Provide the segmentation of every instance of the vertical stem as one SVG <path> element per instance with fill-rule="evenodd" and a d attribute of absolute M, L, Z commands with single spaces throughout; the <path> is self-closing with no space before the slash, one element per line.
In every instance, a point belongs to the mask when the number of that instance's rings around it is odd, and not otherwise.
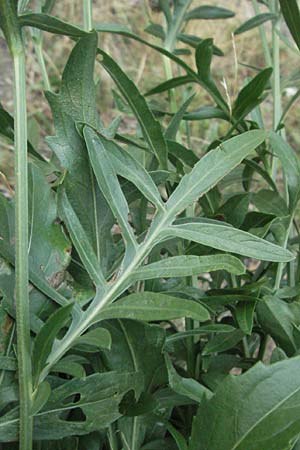
<path fill-rule="evenodd" d="M 27 129 L 25 51 L 17 14 L 17 3 L 10 0 L 0 0 L 0 26 L 4 34 L 13 59 L 14 75 L 14 111 L 15 135 L 14 141 L 15 151 L 15 277 L 15 292 L 16 314 L 18 369 L 19 391 L 19 450 L 32 450 L 32 428 L 33 422 L 31 412 L 32 390 L 32 380 L 30 338 L 28 278 L 28 194 L 27 171 Z"/>
<path fill-rule="evenodd" d="M 259 28 L 260 36 L 262 44 L 265 60 L 268 67 L 272 67 L 272 60 L 265 30 L 264 25 L 260 25 Z M 259 6 L 257 0 L 252 0 L 252 3 L 254 11 L 256 15 L 260 14 L 260 11 Z"/>
<path fill-rule="evenodd" d="M 87 32 L 88 31 L 92 30 L 93 26 L 92 13 L 92 0 L 83 0 L 83 10 L 84 28 Z"/>
<path fill-rule="evenodd" d="M 283 273 L 283 268 L 284 270 L 285 263 L 279 263 L 277 269 L 275 282 L 274 289 L 277 290 L 280 288 L 281 281 Z M 291 214 L 289 225 L 287 229 L 285 239 L 283 244 L 283 248 L 286 248 L 293 223 L 294 214 Z"/>
<path fill-rule="evenodd" d="M 29 296 L 28 293 L 28 192 L 27 169 L 27 126 L 26 103 L 25 66 L 25 54 L 22 52 L 13 56 L 15 78 L 14 83 L 15 127 L 15 172 L 16 178 L 15 211 L 16 253 L 15 265 L 16 279 L 15 293 L 16 299 L 17 341 L 20 405 L 20 450 L 30 450 L 32 447 L 32 422 L 31 409 L 32 387 L 31 355 L 30 344 Z"/>
<path fill-rule="evenodd" d="M 37 36 L 33 36 L 35 50 L 39 66 L 40 66 L 41 73 L 44 85 L 45 90 L 50 91 L 51 87 L 47 71 L 43 54 L 43 49 L 42 42 L 43 42 L 41 33 L 38 29 L 37 34 Z"/>
<path fill-rule="evenodd" d="M 281 94 L 280 71 L 280 48 L 279 37 L 277 32 L 279 28 L 279 19 L 276 22 L 272 24 L 272 37 L 273 59 L 273 100 L 274 104 L 273 111 L 273 129 L 276 130 L 280 121 L 281 116 L 282 112 L 281 103 Z M 273 157 L 272 164 L 272 175 L 274 180 L 276 180 L 277 168 L 277 159 Z M 273 4 L 273 12 L 278 14 L 278 5 L 276 0 Z"/>

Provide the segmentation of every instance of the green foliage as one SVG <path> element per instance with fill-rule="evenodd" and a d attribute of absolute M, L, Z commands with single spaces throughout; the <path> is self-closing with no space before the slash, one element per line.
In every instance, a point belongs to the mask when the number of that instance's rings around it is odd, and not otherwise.
<path fill-rule="evenodd" d="M 296 450 L 300 433 L 299 406 L 300 297 L 298 211 L 300 176 L 299 158 L 287 141 L 283 130 L 287 109 L 274 130 L 265 129 L 259 112 L 267 97 L 276 94 L 279 66 L 262 68 L 247 80 L 230 102 L 215 77 L 213 59 L 224 54 L 210 39 L 187 34 L 186 25 L 193 20 L 231 19 L 235 13 L 220 6 L 204 5 L 192 9 L 192 0 L 159 1 L 165 24 L 151 23 L 145 30 L 162 44 L 143 39 L 120 24 L 97 24 L 91 33 L 50 15 L 54 1 L 41 2 L 37 13 L 26 11 L 26 2 L 20 2 L 16 31 L 26 27 L 70 37 L 74 42 L 57 92 L 45 92 L 52 112 L 55 135 L 45 138 L 52 153 L 49 162 L 30 141 L 23 139 L 23 149 L 28 152 L 28 205 L 24 205 L 23 232 L 29 230 L 28 277 L 23 279 L 29 299 L 28 345 L 19 328 L 21 318 L 15 305 L 15 273 L 21 261 L 16 253 L 20 244 L 20 219 L 13 196 L 0 195 L 0 441 L 8 450 L 17 448 L 24 433 L 24 398 L 18 392 L 17 374 L 26 373 L 22 384 L 30 387 L 28 425 L 33 421 L 33 449 L 124 450 L 151 450 L 165 448 L 172 450 Z M 149 47 L 163 57 L 167 78 L 143 95 L 116 60 L 98 46 L 98 33 L 115 33 Z M 107 127 L 98 111 L 97 90 L 103 87 L 95 84 L 95 62 L 114 82 L 117 90 L 112 98 L 119 112 Z M 195 149 L 190 121 L 223 121 L 214 139 Z M 237 35 L 271 21 L 273 28 L 279 24 L 279 8 L 257 14 L 235 30 Z M 280 1 L 281 11 L 297 45 L 297 3 Z M 17 121 L 1 105 L 0 135 L 13 142 Z M 23 371 L 22 352 L 15 352 L 16 341 L 24 345 L 33 371 Z M 135 118 L 135 129 L 129 136 L 122 133 L 120 124 L 129 118 Z M 197 88 L 207 92 L 212 104 L 197 104 Z M 149 97 L 167 92 L 169 96 L 169 112 L 159 97 L 150 102 Z M 192 54 L 196 70 L 178 55 Z M 24 450 L 32 448 L 28 432 Z M 0 1 L 0 16 L 8 3 Z M 180 70 L 173 77 L 172 66 Z"/>

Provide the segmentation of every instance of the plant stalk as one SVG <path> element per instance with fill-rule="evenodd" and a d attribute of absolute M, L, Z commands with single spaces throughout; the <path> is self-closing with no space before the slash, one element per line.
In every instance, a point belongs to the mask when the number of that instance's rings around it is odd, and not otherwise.
<path fill-rule="evenodd" d="M 87 31 L 91 31 L 93 27 L 92 10 L 92 0 L 83 0 L 83 12 L 84 30 Z"/>
<path fill-rule="evenodd" d="M 25 53 L 21 30 L 18 23 L 17 10 L 17 3 L 10 0 L 0 0 L 0 24 L 7 42 L 13 60 L 14 76 L 14 116 L 15 136 L 14 140 L 15 154 L 15 292 L 16 314 L 17 346 L 19 389 L 19 450 L 32 450 L 32 431 L 33 421 L 31 413 L 32 393 L 32 383 L 30 325 L 28 278 L 28 185 L 27 152 L 27 124 L 26 101 L 26 82 Z"/>
<path fill-rule="evenodd" d="M 16 255 L 15 263 L 16 281 L 15 291 L 16 301 L 17 337 L 18 366 L 19 380 L 20 404 L 20 450 L 30 450 L 32 447 L 32 429 L 33 423 L 31 413 L 32 383 L 30 336 L 29 298 L 28 289 L 28 192 L 27 169 L 27 128 L 26 105 L 25 72 L 25 56 L 23 52 L 13 57 L 15 78 L 14 94 L 15 114 L 15 172 L 16 178 L 15 211 Z"/>
<path fill-rule="evenodd" d="M 260 25 L 262 26 L 259 26 L 259 31 L 262 44 L 265 61 L 268 67 L 272 67 L 272 60 L 269 47 L 265 30 L 264 25 Z M 257 0 L 252 0 L 252 3 L 254 11 L 256 15 L 260 14 L 260 11 L 259 6 Z"/>
<path fill-rule="evenodd" d="M 276 22 L 272 24 L 272 38 L 273 60 L 273 100 L 274 104 L 273 111 L 273 130 L 276 131 L 279 124 L 282 113 L 281 100 L 281 93 L 280 70 L 280 47 L 279 36 L 277 32 L 279 28 L 279 19 Z M 277 159 L 273 157 L 272 162 L 272 177 L 276 182 L 277 168 Z M 277 2 L 274 2 L 273 8 L 273 12 L 278 14 L 278 7 Z"/>

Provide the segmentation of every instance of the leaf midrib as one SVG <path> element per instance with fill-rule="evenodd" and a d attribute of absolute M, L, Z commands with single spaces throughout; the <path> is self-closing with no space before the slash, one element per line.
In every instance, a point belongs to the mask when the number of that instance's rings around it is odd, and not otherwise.
<path fill-rule="evenodd" d="M 300 391 L 300 387 L 299 387 L 293 391 L 286 397 L 278 403 L 265 414 L 251 427 L 249 429 L 239 440 L 234 446 L 227 450 L 234 450 L 238 449 L 238 447 L 253 430 L 264 420 L 270 415 L 278 408 L 291 398 L 292 396 L 296 394 Z"/>

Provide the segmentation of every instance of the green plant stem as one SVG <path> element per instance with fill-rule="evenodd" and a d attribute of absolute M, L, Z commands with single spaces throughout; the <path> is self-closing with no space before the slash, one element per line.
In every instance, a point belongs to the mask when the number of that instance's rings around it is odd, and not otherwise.
<path fill-rule="evenodd" d="M 261 342 L 258 356 L 258 360 L 262 361 L 263 363 L 265 355 L 268 346 L 269 340 L 269 335 L 265 335 L 261 340 Z"/>
<path fill-rule="evenodd" d="M 43 40 L 42 39 L 41 33 L 42 32 L 34 30 L 38 33 L 38 36 L 33 36 L 34 44 L 35 51 L 40 68 L 43 81 L 45 90 L 49 91 L 51 90 L 51 86 L 47 71 L 43 54 L 43 48 L 42 44 Z"/>
<path fill-rule="evenodd" d="M 173 73 L 172 68 L 171 61 L 167 56 L 163 56 L 164 67 L 165 71 L 166 79 L 169 80 L 173 78 Z M 171 89 L 170 88 L 168 96 L 169 94 L 170 111 L 171 113 L 175 113 L 177 110 L 177 104 L 175 94 L 173 89 Z"/>
<path fill-rule="evenodd" d="M 272 60 L 269 47 L 265 30 L 264 25 L 260 25 L 262 26 L 259 26 L 259 31 L 263 49 L 263 51 L 266 63 L 268 67 L 272 67 Z M 257 0 L 252 0 L 252 3 L 254 11 L 256 15 L 260 14 L 260 11 L 259 6 Z"/>
<path fill-rule="evenodd" d="M 32 380 L 30 338 L 29 302 L 28 287 L 28 192 L 27 169 L 27 128 L 25 74 L 25 54 L 22 52 L 13 56 L 15 78 L 14 87 L 15 121 L 15 172 L 16 176 L 15 211 L 16 255 L 15 261 L 16 283 L 15 289 L 16 303 L 17 335 L 18 368 L 19 380 L 20 410 L 20 450 L 30 450 L 32 447 L 32 418 L 31 414 Z"/>
<path fill-rule="evenodd" d="M 90 0 L 83 0 L 83 13 L 84 25 L 84 29 L 87 31 L 91 31 L 93 27 L 92 12 L 92 1 Z"/>
<path fill-rule="evenodd" d="M 281 101 L 281 94 L 280 71 L 280 46 L 279 37 L 277 32 L 279 27 L 279 20 L 272 24 L 272 38 L 273 60 L 273 100 L 274 104 L 273 111 L 273 128 L 276 132 L 282 114 Z M 277 158 L 273 157 L 272 162 L 272 176 L 274 180 L 276 180 L 277 170 Z M 276 2 L 274 4 L 274 13 L 278 13 L 278 6 Z"/>
<path fill-rule="evenodd" d="M 172 53 L 176 45 L 177 36 L 181 29 L 186 12 L 193 0 L 186 0 L 186 2 L 179 6 L 176 16 L 174 14 L 171 26 L 167 25 L 168 30 L 164 44 L 164 48 L 168 51 Z M 172 68 L 171 61 L 167 56 L 163 56 L 164 65 L 166 77 L 168 79 L 173 79 L 173 73 Z M 175 95 L 172 89 L 169 92 L 169 97 L 171 112 L 173 113 L 177 111 L 177 107 Z"/>
<path fill-rule="evenodd" d="M 18 368 L 19 392 L 19 450 L 32 450 L 32 430 L 33 422 L 31 413 L 32 393 L 32 380 L 30 338 L 30 323 L 28 281 L 28 207 L 27 130 L 26 97 L 26 77 L 24 45 L 17 15 L 17 3 L 10 0 L 0 0 L 0 24 L 7 42 L 13 60 L 14 76 L 14 118 L 15 176 L 15 294 Z"/>
<path fill-rule="evenodd" d="M 281 281 L 285 264 L 283 263 L 279 263 L 277 269 L 275 281 L 274 289 L 277 290 L 280 288 Z M 291 230 L 293 224 L 294 214 L 292 214 L 290 220 L 289 225 L 287 229 L 285 239 L 283 244 L 283 248 L 287 248 L 287 245 L 289 237 Z"/>

